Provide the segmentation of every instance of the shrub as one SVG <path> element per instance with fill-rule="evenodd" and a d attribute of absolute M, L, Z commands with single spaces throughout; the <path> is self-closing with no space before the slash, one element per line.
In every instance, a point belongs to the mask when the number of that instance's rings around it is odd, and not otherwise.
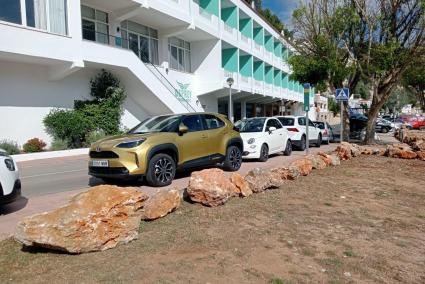
<path fill-rule="evenodd" d="M 108 137 L 102 129 L 98 129 L 90 132 L 86 135 L 86 146 L 88 146 L 88 147 L 92 144 L 106 137 Z"/>
<path fill-rule="evenodd" d="M 0 148 L 6 151 L 9 155 L 13 155 L 21 153 L 17 143 L 15 141 L 7 140 L 1 140 L 0 143 Z"/>
<path fill-rule="evenodd" d="M 85 141 L 85 137 L 86 133 L 92 129 L 89 121 L 81 112 L 72 110 L 66 110 L 54 109 L 44 118 L 43 122 L 46 128 L 46 132 L 53 136 L 55 139 L 59 139 L 63 140 L 68 141 L 69 148 L 77 148 L 82 147 L 83 142 Z"/>
<path fill-rule="evenodd" d="M 68 149 L 69 142 L 66 140 L 65 140 L 58 138 L 54 138 L 50 147 L 50 150 L 53 151 L 65 150 Z"/>
<path fill-rule="evenodd" d="M 104 69 L 102 69 L 100 73 L 90 80 L 90 95 L 96 99 L 97 100 L 101 100 L 109 97 L 108 92 L 107 93 L 108 88 L 119 88 L 120 84 L 120 81 L 113 74 L 109 72 Z"/>
<path fill-rule="evenodd" d="M 79 100 L 74 101 L 74 110 L 64 110 L 56 109 L 51 111 L 43 120 L 46 130 L 53 138 L 68 141 L 69 148 L 78 148 L 92 143 L 87 139 L 95 139 L 88 134 L 93 131 L 103 131 L 104 135 L 114 135 L 120 133 L 120 124 L 123 111 L 122 106 L 126 96 L 123 88 L 119 87 L 119 80 L 109 72 L 102 70 L 103 71 L 90 81 L 92 100 L 81 101 Z"/>
<path fill-rule="evenodd" d="M 33 138 L 29 140 L 23 145 L 23 148 L 24 152 L 28 153 L 41 152 L 46 147 L 46 143 L 42 140 L 38 138 Z"/>

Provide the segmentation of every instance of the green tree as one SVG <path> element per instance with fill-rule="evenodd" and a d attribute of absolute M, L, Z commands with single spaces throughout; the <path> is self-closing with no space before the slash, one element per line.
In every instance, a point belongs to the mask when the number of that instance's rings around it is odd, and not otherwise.
<path fill-rule="evenodd" d="M 421 60 L 417 60 L 410 66 L 406 72 L 403 77 L 403 83 L 405 87 L 415 95 L 416 100 L 419 104 L 423 112 L 425 112 L 425 58 L 421 58 Z"/>
<path fill-rule="evenodd" d="M 360 80 L 360 72 L 358 72 L 356 62 L 351 60 L 350 52 L 346 46 L 348 41 L 356 36 L 354 30 L 350 30 L 350 27 L 358 25 L 360 19 L 354 14 L 354 10 L 351 6 L 345 5 L 340 5 L 338 0 L 309 0 L 301 3 L 301 7 L 294 11 L 292 20 L 294 27 L 294 37 L 285 37 L 295 48 L 297 52 L 289 59 L 289 63 L 292 67 L 293 71 L 290 78 L 302 82 L 308 82 L 314 86 L 319 90 L 330 95 L 334 95 L 337 88 L 345 86 L 353 90 L 356 88 Z M 344 116 L 344 140 L 347 140 L 349 132 L 348 106 L 345 102 L 343 110 Z"/>

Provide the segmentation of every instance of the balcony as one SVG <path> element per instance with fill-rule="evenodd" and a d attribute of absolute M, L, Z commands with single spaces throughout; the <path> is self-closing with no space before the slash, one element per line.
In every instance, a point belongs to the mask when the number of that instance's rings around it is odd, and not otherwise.
<path fill-rule="evenodd" d="M 272 95 L 273 91 L 273 85 L 268 83 L 265 83 L 264 86 L 264 94 L 267 95 Z"/>
<path fill-rule="evenodd" d="M 254 93 L 260 94 L 264 94 L 264 82 L 259 80 L 255 80 L 254 78 Z"/>
<path fill-rule="evenodd" d="M 281 87 L 279 86 L 273 85 L 273 96 L 276 97 L 280 97 L 280 91 Z"/>
<path fill-rule="evenodd" d="M 253 93 L 252 92 L 253 88 L 252 83 L 253 83 L 253 79 L 252 77 L 248 77 L 241 75 L 239 75 L 239 88 L 244 91 Z"/>
<path fill-rule="evenodd" d="M 238 36 L 238 30 L 228 25 L 224 22 L 221 19 L 220 21 L 220 28 L 222 36 L 222 39 L 232 44 L 233 45 L 237 46 Z"/>
<path fill-rule="evenodd" d="M 197 3 L 193 2 L 192 10 L 196 24 L 199 28 L 208 32 L 209 33 L 218 37 L 219 25 L 219 18 L 215 15 L 209 12 L 203 8 Z"/>

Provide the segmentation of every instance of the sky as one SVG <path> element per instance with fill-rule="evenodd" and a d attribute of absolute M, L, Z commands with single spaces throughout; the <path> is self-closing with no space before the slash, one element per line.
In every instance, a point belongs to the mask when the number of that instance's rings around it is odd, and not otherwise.
<path fill-rule="evenodd" d="M 274 12 L 282 21 L 286 26 L 291 27 L 291 19 L 293 10 L 296 9 L 299 3 L 299 0 L 262 0 L 262 5 L 264 8 L 268 8 Z"/>

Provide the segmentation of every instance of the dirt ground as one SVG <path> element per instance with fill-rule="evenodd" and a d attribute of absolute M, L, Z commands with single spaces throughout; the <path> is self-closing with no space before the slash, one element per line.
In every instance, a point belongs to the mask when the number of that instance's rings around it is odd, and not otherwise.
<path fill-rule="evenodd" d="M 234 198 L 225 205 L 217 208 L 209 208 L 185 202 L 176 212 L 160 220 L 142 224 L 140 238 L 128 244 L 105 252 L 76 255 L 59 254 L 41 250 L 23 251 L 21 246 L 11 240 L 0 242 L 0 282 L 53 283 L 91 283 L 95 282 L 130 283 L 349 283 L 425 283 L 425 162 L 416 160 L 402 160 L 379 157 L 362 157 L 346 162 L 338 167 L 313 172 L 310 176 L 288 183 L 280 189 L 272 190 L 243 199 Z"/>

